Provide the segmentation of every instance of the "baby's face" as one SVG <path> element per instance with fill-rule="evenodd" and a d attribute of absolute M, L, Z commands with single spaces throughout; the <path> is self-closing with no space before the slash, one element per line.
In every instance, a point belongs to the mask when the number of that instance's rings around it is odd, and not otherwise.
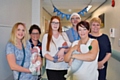
<path fill-rule="evenodd" d="M 33 47 L 31 53 L 32 51 L 32 54 L 36 52 L 37 54 L 38 52 L 38 51 L 36 47 Z"/>
<path fill-rule="evenodd" d="M 65 42 L 61 45 L 63 46 L 67 46 L 67 42 Z"/>

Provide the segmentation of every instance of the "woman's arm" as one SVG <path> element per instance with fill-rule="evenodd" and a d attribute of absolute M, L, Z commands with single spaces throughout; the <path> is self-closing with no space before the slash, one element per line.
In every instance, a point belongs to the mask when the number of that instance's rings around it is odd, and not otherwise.
<path fill-rule="evenodd" d="M 65 62 L 70 62 L 71 60 L 72 53 L 73 51 L 78 49 L 78 45 L 73 46 L 75 47 L 70 47 L 67 53 L 65 54 L 64 59 Z"/>
<path fill-rule="evenodd" d="M 49 60 L 52 61 L 53 61 L 53 58 L 49 53 L 46 48 L 47 42 L 48 33 L 47 35 L 46 33 L 43 37 L 42 44 L 42 53 L 43 57 L 44 57 Z"/>
<path fill-rule="evenodd" d="M 85 61 L 94 61 L 95 60 L 99 50 L 98 41 L 97 40 L 93 40 L 91 44 L 92 48 L 88 53 L 84 54 L 74 54 L 73 53 L 72 58 L 74 58 Z"/>
<path fill-rule="evenodd" d="M 73 51 L 78 49 L 78 42 L 80 41 L 74 41 L 66 54 L 65 53 L 64 60 L 66 62 L 71 62 L 71 56 Z"/>
<path fill-rule="evenodd" d="M 99 61 L 98 64 L 98 68 L 101 69 L 102 69 L 102 68 L 106 62 L 110 59 L 111 55 L 111 46 L 110 41 L 107 35 L 106 34 L 106 39 L 105 39 L 107 43 L 106 42 L 106 46 L 105 44 L 104 47 L 105 45 L 107 50 L 106 55 L 103 59 L 104 60 Z"/>
<path fill-rule="evenodd" d="M 55 59 L 50 55 L 47 53 L 47 55 L 46 53 L 44 57 L 49 60 L 52 61 Z"/>
<path fill-rule="evenodd" d="M 7 60 L 9 65 L 11 69 L 11 70 L 20 71 L 18 72 L 23 72 L 30 73 L 30 70 L 21 66 L 17 64 L 16 63 L 15 57 L 14 54 L 7 54 Z"/>
<path fill-rule="evenodd" d="M 107 53 L 104 59 L 103 60 L 98 62 L 98 69 L 103 69 L 104 64 L 110 59 L 111 55 L 111 53 Z"/>
<path fill-rule="evenodd" d="M 111 53 L 107 53 L 105 57 L 101 62 L 104 64 L 105 63 L 110 59 L 111 55 Z"/>
<path fill-rule="evenodd" d="M 111 55 L 111 44 L 109 39 L 107 35 L 106 36 L 107 40 L 106 38 L 107 45 L 105 45 L 107 48 L 106 56 L 105 56 L 103 60 L 102 59 L 103 65 L 105 63 L 110 59 Z"/>

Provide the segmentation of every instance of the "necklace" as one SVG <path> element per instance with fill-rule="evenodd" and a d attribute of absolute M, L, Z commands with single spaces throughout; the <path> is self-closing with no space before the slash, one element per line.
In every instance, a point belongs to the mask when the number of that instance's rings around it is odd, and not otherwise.
<path fill-rule="evenodd" d="M 78 43 L 78 47 L 77 51 L 81 52 L 80 47 L 81 43 L 82 44 L 86 45 L 88 43 L 89 39 L 89 38 L 85 41 L 87 42 L 82 43 L 82 42 L 81 38 Z"/>
<path fill-rule="evenodd" d="M 81 44 L 85 44 L 86 45 L 89 39 L 88 37 L 86 40 L 84 40 L 80 39 L 79 42 Z M 83 42 L 82 43 L 82 41 L 83 41 Z"/>

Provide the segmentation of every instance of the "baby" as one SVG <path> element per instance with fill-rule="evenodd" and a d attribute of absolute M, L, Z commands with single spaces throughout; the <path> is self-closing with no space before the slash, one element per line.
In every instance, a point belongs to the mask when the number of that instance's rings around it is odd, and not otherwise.
<path fill-rule="evenodd" d="M 33 52 L 30 59 L 31 61 L 30 60 L 30 65 L 29 69 L 32 73 L 32 75 L 40 75 L 40 64 L 41 64 L 39 60 L 37 60 L 39 55 L 41 54 L 39 54 L 40 52 L 40 51 L 39 47 L 36 46 L 32 48 L 35 48 L 39 51 L 37 52 Z"/>
<path fill-rule="evenodd" d="M 67 74 L 63 77 L 67 78 L 77 71 L 81 66 L 83 62 L 82 60 L 74 59 L 73 60 L 69 68 Z M 92 49 L 87 48 L 89 47 L 83 44 L 81 44 L 80 47 L 80 49 L 82 53 L 86 53 L 90 50 Z M 81 53 L 77 51 L 73 51 L 72 55 L 73 54 L 81 54 Z"/>
<path fill-rule="evenodd" d="M 60 50 L 62 48 L 68 49 L 69 48 L 67 44 L 67 42 L 64 42 L 62 45 L 62 47 L 59 47 L 58 50 Z M 58 57 L 57 52 L 55 56 L 53 56 L 53 57 L 56 63 L 58 61 Z M 66 52 L 63 53 L 66 54 Z"/>

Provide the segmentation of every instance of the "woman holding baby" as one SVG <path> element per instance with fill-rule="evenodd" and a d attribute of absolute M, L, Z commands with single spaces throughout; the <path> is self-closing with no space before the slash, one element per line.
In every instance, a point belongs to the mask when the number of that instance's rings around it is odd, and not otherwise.
<path fill-rule="evenodd" d="M 31 52 L 30 48 L 31 50 L 31 46 L 29 42 L 26 42 L 27 32 L 27 30 L 25 24 L 21 22 L 19 22 L 15 24 L 12 29 L 9 41 L 6 46 L 6 56 L 8 63 L 10 67 L 13 72 L 13 74 L 14 80 L 37 80 L 38 77 L 37 76 L 33 76 L 32 73 L 32 72 L 29 68 L 30 64 Z"/>
<path fill-rule="evenodd" d="M 36 60 L 35 57 L 33 61 L 31 64 L 35 64 L 35 61 L 40 60 L 40 64 L 41 65 L 37 66 L 37 72 L 36 72 L 38 76 L 38 80 L 42 79 L 41 78 L 41 72 L 40 68 L 42 65 L 42 57 L 43 59 L 42 54 L 42 43 L 39 41 L 41 33 L 41 30 L 39 26 L 35 24 L 31 25 L 31 26 L 29 30 L 29 33 L 30 37 L 29 41 L 31 45 L 31 49 L 36 48 L 34 47 L 38 47 L 39 51 L 38 55 L 36 55 L 32 53 L 32 55 L 35 55 L 36 56 Z M 29 67 L 34 67 L 32 65 Z M 37 62 L 36 61 L 36 63 L 37 63 Z"/>
<path fill-rule="evenodd" d="M 69 51 L 68 51 L 66 55 L 65 53 L 65 58 L 64 56 L 66 62 L 71 62 L 72 59 L 76 59 L 84 61 L 83 62 L 79 69 L 73 74 L 73 80 L 98 80 L 98 70 L 97 72 L 98 65 L 98 61 L 97 63 L 98 57 L 99 48 L 98 45 L 98 41 L 94 39 L 89 38 L 88 35 L 90 31 L 90 27 L 88 22 L 84 21 L 82 21 L 78 23 L 76 27 L 78 33 L 81 38 L 82 39 L 73 42 L 72 47 L 70 47 Z M 76 50 L 80 53 L 82 54 L 72 54 L 73 51 L 77 51 Z"/>
<path fill-rule="evenodd" d="M 68 48 L 71 44 L 67 36 L 63 31 L 62 33 L 62 27 L 60 22 L 60 18 L 57 16 L 52 16 L 49 24 L 49 28 L 48 33 L 47 33 L 43 36 L 42 45 L 42 53 L 44 58 L 45 56 L 46 60 L 46 71 L 48 79 L 49 80 L 67 80 L 64 77 L 65 74 L 67 73 L 68 65 L 69 64 L 65 63 L 64 58 L 64 53 L 68 51 L 67 50 L 69 49 L 63 48 L 67 46 Z M 56 55 L 57 57 L 57 58 L 55 57 Z"/>

